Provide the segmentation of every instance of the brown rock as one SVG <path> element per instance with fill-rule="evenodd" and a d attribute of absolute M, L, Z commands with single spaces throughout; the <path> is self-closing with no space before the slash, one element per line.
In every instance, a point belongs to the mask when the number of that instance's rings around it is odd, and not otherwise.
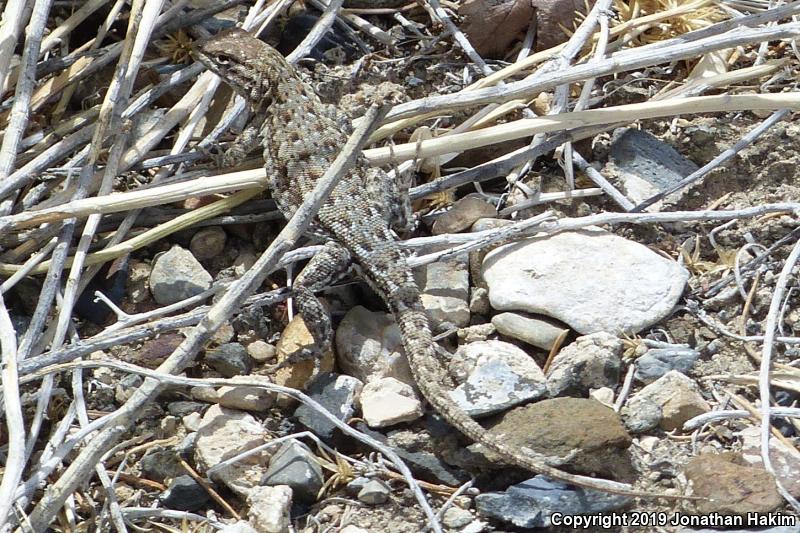
<path fill-rule="evenodd" d="M 513 409 L 500 416 L 498 421 L 488 426 L 492 434 L 500 435 L 510 448 L 527 447 L 538 453 L 547 454 L 547 462 L 554 466 L 568 465 L 571 470 L 583 474 L 592 474 L 630 482 L 635 475 L 627 449 L 631 443 L 631 439 L 619 417 L 613 410 L 592 399 L 572 398 L 565 397 L 546 400 Z"/>
<path fill-rule="evenodd" d="M 728 452 L 719 454 L 702 454 L 690 460 L 685 467 L 684 472 L 691 485 L 695 496 L 700 496 L 707 499 L 694 501 L 690 504 L 698 514 L 719 513 L 729 515 L 733 514 L 742 515 L 749 513 L 767 513 L 782 505 L 784 501 L 777 490 L 772 476 L 764 469 L 744 465 L 744 460 L 739 453 Z"/>
<path fill-rule="evenodd" d="M 314 340 L 300 315 L 296 315 L 284 330 L 276 347 L 277 351 L 277 360 L 279 364 L 304 348 L 314 349 Z M 274 378 L 276 384 L 303 390 L 307 385 L 314 374 L 315 361 L 308 359 L 278 370 Z M 333 371 L 334 361 L 332 350 L 322 355 L 322 359 L 319 363 L 319 373 Z"/>
<path fill-rule="evenodd" d="M 550 48 L 566 41 L 568 36 L 560 26 L 573 30 L 577 12 L 586 12 L 586 4 L 580 0 L 466 0 L 459 9 L 459 13 L 464 19 L 461 28 L 480 55 L 492 58 L 503 58 L 511 47 L 514 41 L 523 36 L 529 26 L 533 16 L 537 16 L 537 49 L 541 50 Z M 595 2 L 589 1 L 589 8 Z"/>
<path fill-rule="evenodd" d="M 475 197 L 469 196 L 456 201 L 450 210 L 437 218 L 432 227 L 432 233 L 435 235 L 460 232 L 470 227 L 473 223 L 482 218 L 490 218 L 496 216 L 496 210 L 494 206 L 487 202 Z"/>

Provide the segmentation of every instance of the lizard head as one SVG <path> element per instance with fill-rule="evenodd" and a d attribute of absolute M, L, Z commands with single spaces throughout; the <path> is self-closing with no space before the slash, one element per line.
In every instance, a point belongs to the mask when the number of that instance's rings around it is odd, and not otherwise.
<path fill-rule="evenodd" d="M 268 105 L 277 82 L 282 78 L 293 74 L 293 70 L 280 53 L 273 48 L 242 29 L 234 28 L 219 33 L 194 45 L 193 52 L 194 57 L 210 70 L 218 75 L 238 93 L 255 106 Z"/>

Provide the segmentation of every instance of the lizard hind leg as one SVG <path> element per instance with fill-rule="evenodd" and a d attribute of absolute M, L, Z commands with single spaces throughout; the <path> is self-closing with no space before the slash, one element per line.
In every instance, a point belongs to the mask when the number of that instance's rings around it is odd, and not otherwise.
<path fill-rule="evenodd" d="M 302 317 L 305 324 L 314 339 L 315 349 L 313 354 L 305 354 L 306 357 L 323 354 L 331 349 L 333 334 L 329 312 L 314 293 L 329 286 L 340 278 L 349 268 L 352 262 L 350 254 L 345 247 L 333 241 L 328 241 L 322 250 L 314 256 L 298 276 L 292 288 L 293 295 L 298 311 Z"/>

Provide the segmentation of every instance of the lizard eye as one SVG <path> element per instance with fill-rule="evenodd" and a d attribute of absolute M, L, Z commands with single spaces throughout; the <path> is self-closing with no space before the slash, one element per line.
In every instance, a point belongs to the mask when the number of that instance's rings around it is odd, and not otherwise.
<path fill-rule="evenodd" d="M 232 57 L 226 54 L 218 54 L 216 58 L 216 60 L 219 64 L 224 66 L 228 65 L 232 63 Z"/>

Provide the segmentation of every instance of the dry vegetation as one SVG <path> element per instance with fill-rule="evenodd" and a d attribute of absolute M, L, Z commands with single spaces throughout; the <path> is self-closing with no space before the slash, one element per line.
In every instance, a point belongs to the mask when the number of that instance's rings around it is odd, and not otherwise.
<path fill-rule="evenodd" d="M 219 21 L 239 21 L 246 29 L 277 27 L 290 2 L 210 2 L 211 8 L 191 8 L 191 2 L 161 2 L 6 0 L 0 32 L 0 342 L 2 349 L 2 480 L 0 484 L 0 531 L 106 531 L 113 530 L 209 531 L 245 507 L 234 498 L 205 515 L 165 510 L 151 504 L 164 486 L 137 477 L 137 462 L 151 442 L 164 437 L 147 409 L 167 386 L 218 386 L 230 380 L 204 377 L 198 359 L 215 334 L 243 305 L 265 307 L 277 316 L 287 295 L 279 274 L 262 286 L 265 277 L 313 254 L 313 246 L 289 252 L 273 242 L 246 275 L 216 284 L 204 294 L 168 307 L 133 304 L 125 291 L 115 297 L 107 280 L 110 261 L 148 260 L 192 227 L 273 223 L 281 218 L 262 197 L 265 180 L 263 168 L 222 173 L 201 169 L 242 111 L 215 77 L 190 60 L 191 45 Z M 768 438 L 776 388 L 800 394 L 800 372 L 792 364 L 798 339 L 787 316 L 796 313 L 800 178 L 791 172 L 784 178 L 766 176 L 770 155 L 787 141 L 768 132 L 790 120 L 800 107 L 797 2 L 768 9 L 765 1 L 599 0 L 572 25 L 557 21 L 538 32 L 567 42 L 538 50 L 515 28 L 498 60 L 484 60 L 460 29 L 458 2 L 424 0 L 401 7 L 339 11 L 356 40 L 373 50 L 356 64 L 307 68 L 322 93 L 333 98 L 361 82 L 395 81 L 407 92 L 407 101 L 392 108 L 364 153 L 369 160 L 403 174 L 417 169 L 418 185 L 410 192 L 421 214 L 428 215 L 477 188 L 498 200 L 498 213 L 516 224 L 490 233 L 421 238 L 408 247 L 448 243 L 458 252 L 480 249 L 507 237 L 601 225 L 617 228 L 683 262 L 694 276 L 681 320 L 711 329 L 728 342 L 737 371 L 709 363 L 702 383 L 716 395 L 717 418 L 697 427 L 694 439 L 716 438 L 711 427 L 749 417 Z M 694 158 L 703 167 L 673 188 L 636 205 L 593 165 L 615 127 L 639 125 L 692 156 L 693 147 L 676 131 L 712 117 L 717 121 L 721 152 Z M 91 395 L 96 368 L 147 378 L 111 410 L 98 409 Z M 144 340 L 180 329 L 185 335 L 151 368 L 115 360 L 112 350 L 135 351 Z M 365 464 L 330 451 L 320 452 L 329 475 L 324 491 L 330 496 Z M 75 317 L 80 295 L 100 289 L 115 315 L 101 327 Z M 453 490 L 416 483 L 396 465 L 368 462 L 370 467 L 412 483 L 421 510 Z M 705 313 L 702 303 L 733 286 L 742 296 L 726 304 L 737 317 L 726 322 Z M 334 19 L 323 18 L 290 58 L 297 63 Z M 654 213 L 644 209 L 676 191 L 692 191 Z M 414 258 L 414 264 L 435 261 L 439 254 Z M 330 2 L 330 15 L 340 10 L 341 2 Z M 731 402 L 748 413 L 727 411 Z M 798 503 L 784 491 L 789 509 Z M 473 22 L 469 32 L 488 31 Z M 274 386 L 305 401 L 308 397 Z M 224 298 L 210 298 L 227 286 Z"/>

